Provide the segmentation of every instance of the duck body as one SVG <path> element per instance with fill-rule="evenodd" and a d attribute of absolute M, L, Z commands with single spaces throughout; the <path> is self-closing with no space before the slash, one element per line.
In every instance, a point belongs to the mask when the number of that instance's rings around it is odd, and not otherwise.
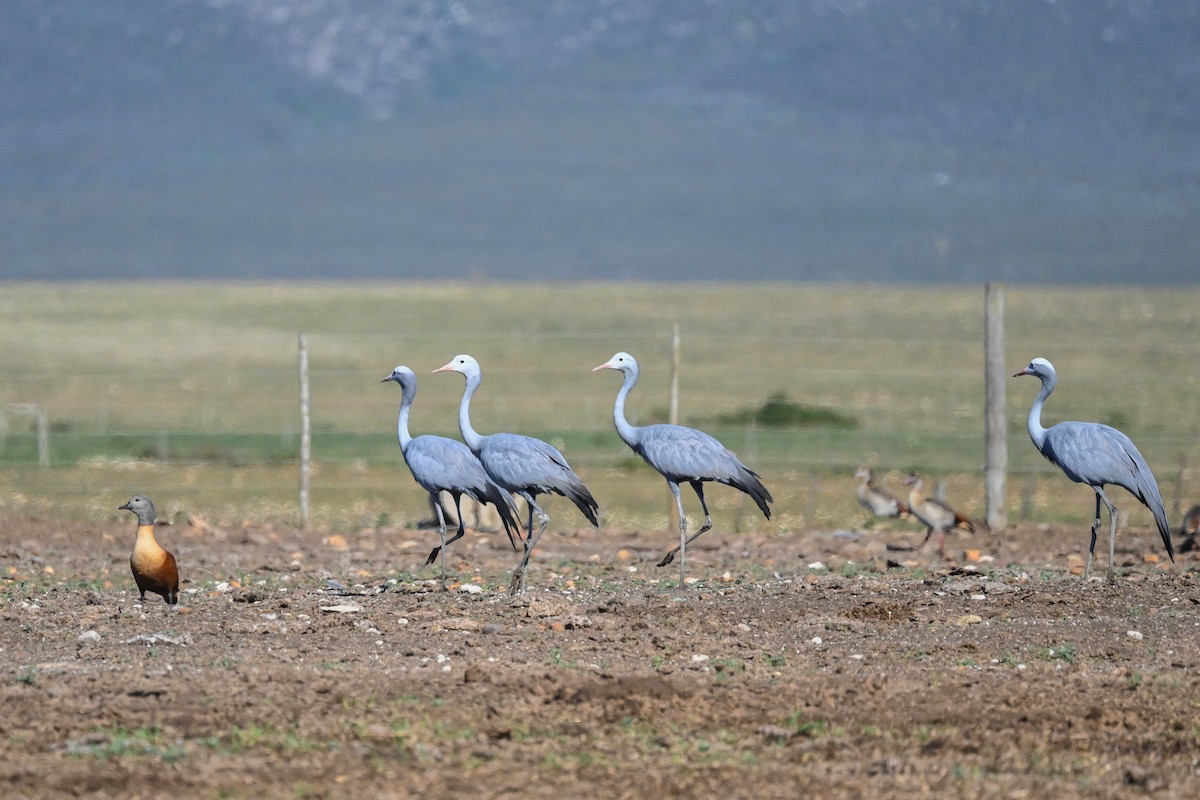
<path fill-rule="evenodd" d="M 144 496 L 138 495 L 119 508 L 133 512 L 139 518 L 134 548 L 130 557 L 131 569 L 143 603 L 147 591 L 159 594 L 169 606 L 178 603 L 179 575 L 174 555 L 159 544 L 153 531 L 156 515 L 152 502 Z"/>

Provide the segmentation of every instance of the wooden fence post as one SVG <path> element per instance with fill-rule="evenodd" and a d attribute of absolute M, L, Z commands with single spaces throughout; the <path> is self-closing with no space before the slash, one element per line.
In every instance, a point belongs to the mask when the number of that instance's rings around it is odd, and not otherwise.
<path fill-rule="evenodd" d="M 1007 445 L 1006 396 L 1005 382 L 1007 377 L 1004 365 L 1004 298 L 1002 285 L 989 283 L 985 287 L 985 445 L 986 455 L 985 476 L 986 522 L 991 531 L 1001 531 L 1007 526 L 1006 497 L 1006 479 L 1008 462 Z"/>
<path fill-rule="evenodd" d="M 309 520 L 309 498 L 311 466 L 311 420 L 308 356 L 306 336 L 301 332 L 298 337 L 299 353 L 300 405 L 301 436 L 300 441 L 300 484 L 299 493 L 301 528 L 306 528 Z"/>
<path fill-rule="evenodd" d="M 677 321 L 672 321 L 672 330 L 671 351 L 668 396 L 668 423 L 677 425 L 679 421 L 679 375 L 681 363 L 681 342 L 679 325 Z M 677 508 L 673 498 L 669 496 L 668 505 L 668 523 L 671 530 L 678 530 L 679 521 Z"/>
<path fill-rule="evenodd" d="M 673 424 L 678 424 L 679 416 L 679 375 L 681 360 L 681 347 L 679 326 L 677 322 L 672 322 L 672 348 L 670 366 L 670 377 L 668 407 L 668 423 Z"/>

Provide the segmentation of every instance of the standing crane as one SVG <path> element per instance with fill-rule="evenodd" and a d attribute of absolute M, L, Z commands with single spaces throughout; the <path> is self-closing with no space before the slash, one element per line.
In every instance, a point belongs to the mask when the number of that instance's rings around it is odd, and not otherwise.
<path fill-rule="evenodd" d="M 1028 432 L 1035 446 L 1043 456 L 1062 470 L 1072 481 L 1088 485 L 1094 491 L 1096 499 L 1089 551 L 1084 577 L 1089 578 L 1098 532 L 1101 526 L 1100 506 L 1102 501 L 1110 513 L 1109 559 L 1107 580 L 1113 579 L 1117 522 L 1117 509 L 1104 491 L 1104 486 L 1110 484 L 1124 487 L 1151 511 L 1169 556 L 1174 562 L 1174 553 L 1166 514 L 1160 492 L 1149 466 L 1128 436 L 1117 429 L 1099 423 L 1067 421 L 1046 428 L 1041 425 L 1041 414 L 1044 403 L 1056 386 L 1057 376 L 1051 361 L 1038 357 L 1013 376 L 1032 375 L 1041 381 L 1041 388 L 1031 407 L 1028 418 Z"/>
<path fill-rule="evenodd" d="M 673 424 L 633 425 L 626 420 L 624 407 L 627 396 L 638 380 L 639 370 L 636 360 L 628 353 L 618 352 L 608 361 L 592 370 L 611 369 L 623 372 L 624 380 L 614 403 L 614 424 L 621 439 L 666 479 L 678 510 L 680 544 L 665 555 L 657 566 L 667 566 L 679 553 L 681 586 L 686 576 L 686 546 L 713 526 L 704 495 L 703 482 L 713 481 L 737 488 L 751 497 L 768 520 L 771 516 L 769 505 L 773 498 L 756 473 L 744 465 L 735 454 L 707 433 L 688 427 Z M 700 500 L 705 516 L 704 525 L 689 537 L 681 498 L 680 485 L 683 481 L 689 483 Z"/>
<path fill-rule="evenodd" d="M 514 594 L 524 593 L 526 583 L 526 569 L 533 550 L 548 524 L 549 516 L 536 502 L 537 495 L 551 493 L 567 497 L 593 525 L 598 526 L 598 504 L 582 481 L 555 447 L 540 439 L 512 433 L 478 434 L 471 424 L 469 414 L 470 401 L 482 381 L 481 367 L 471 355 L 461 354 L 433 372 L 458 372 L 465 377 L 465 387 L 459 409 L 459 425 L 464 441 L 480 461 L 491 479 L 508 491 L 524 498 L 529 507 L 528 530 L 524 544 L 525 552 L 513 576 L 509 591 Z M 533 519 L 535 512 L 540 522 L 537 534 L 533 534 Z"/>
<path fill-rule="evenodd" d="M 448 546 L 464 536 L 465 530 L 460 499 L 464 493 L 482 503 L 492 503 L 497 509 L 506 533 L 515 550 L 514 530 L 521 533 L 514 501 L 509 493 L 490 479 L 479 460 L 466 445 L 456 440 L 433 435 L 410 436 L 408 424 L 409 413 L 417 391 L 417 377 L 409 367 L 400 365 L 380 382 L 395 382 L 401 387 L 402 397 L 397 422 L 398 441 L 405 461 L 415 481 L 428 492 L 438 517 L 440 545 L 432 549 L 425 563 L 430 564 L 441 555 L 440 587 L 445 591 L 445 552 Z M 437 494 L 443 490 L 453 497 L 458 524 L 456 536 L 446 540 L 446 520 Z"/>

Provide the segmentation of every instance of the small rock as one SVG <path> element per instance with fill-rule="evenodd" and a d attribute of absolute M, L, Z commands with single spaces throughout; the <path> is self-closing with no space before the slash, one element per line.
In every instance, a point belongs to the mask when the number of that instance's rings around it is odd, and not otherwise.
<path fill-rule="evenodd" d="M 809 570 L 823 570 L 827 568 L 823 562 L 819 561 L 809 563 L 807 566 Z"/>
<path fill-rule="evenodd" d="M 495 634 L 503 631 L 503 626 L 498 623 L 485 623 L 481 629 L 483 634 Z"/>
<path fill-rule="evenodd" d="M 768 741 L 773 743 L 780 744 L 789 741 L 794 735 L 794 731 L 788 729 L 780 726 L 772 725 L 764 725 L 755 729 L 755 733 L 761 736 Z"/>
<path fill-rule="evenodd" d="M 705 662 L 709 660 L 709 656 L 705 654 L 693 654 L 690 660 L 694 663 L 701 663 Z"/>
<path fill-rule="evenodd" d="M 480 594 L 484 591 L 482 587 L 473 583 L 466 583 L 459 586 L 459 591 L 469 594 Z"/>
<path fill-rule="evenodd" d="M 93 644 L 101 641 L 101 636 L 95 630 L 89 630 L 84 632 L 78 637 L 77 641 L 82 644 Z"/>
<path fill-rule="evenodd" d="M 319 606 L 321 611 L 329 613 L 355 613 L 363 611 L 362 606 L 355 603 L 347 603 L 328 606 Z"/>
<path fill-rule="evenodd" d="M 955 624 L 959 626 L 964 626 L 983 623 L 982 616 L 975 614 L 967 614 L 960 617 L 956 620 Z"/>
<path fill-rule="evenodd" d="M 472 663 L 466 667 L 464 671 L 463 678 L 464 683 L 483 683 L 490 682 L 490 677 L 486 671 L 481 667 Z"/>
<path fill-rule="evenodd" d="M 1139 641 L 1143 640 L 1144 636 L 1140 631 L 1134 630 L 1126 630 L 1126 635 L 1130 638 L 1134 640 Z"/>
<path fill-rule="evenodd" d="M 820 636 L 816 636 L 811 639 L 811 644 L 816 645 L 820 645 L 824 642 Z"/>

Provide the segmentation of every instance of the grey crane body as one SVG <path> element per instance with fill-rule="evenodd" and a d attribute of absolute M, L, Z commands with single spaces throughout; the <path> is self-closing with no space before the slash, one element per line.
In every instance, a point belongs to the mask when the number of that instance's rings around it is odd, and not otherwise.
<path fill-rule="evenodd" d="M 680 544 L 665 555 L 658 566 L 667 566 L 679 553 L 681 582 L 685 579 L 686 545 L 711 528 L 712 522 L 704 496 L 703 483 L 711 481 L 737 488 L 751 497 L 767 519 L 771 517 L 770 503 L 774 501 L 759 475 L 742 463 L 738 457 L 710 435 L 693 428 L 671 424 L 635 426 L 628 422 L 624 410 L 626 399 L 638 379 L 639 371 L 637 361 L 629 353 L 619 352 L 608 361 L 592 370 L 611 369 L 623 372 L 623 383 L 614 403 L 614 424 L 621 439 L 649 465 L 664 477 L 676 502 L 680 527 Z M 701 503 L 705 516 L 705 524 L 688 538 L 679 484 L 686 482 L 691 485 Z"/>
<path fill-rule="evenodd" d="M 908 507 L 897 498 L 890 493 L 876 485 L 873 472 L 869 467 L 860 467 L 854 475 L 861 480 L 856 490 L 856 497 L 861 506 L 877 517 L 885 518 L 893 518 L 906 517 L 910 514 Z"/>
<path fill-rule="evenodd" d="M 1108 579 L 1113 579 L 1117 517 L 1117 510 L 1103 489 L 1107 485 L 1122 486 L 1151 511 L 1169 556 L 1175 560 L 1166 513 L 1158 486 L 1147 463 L 1129 437 L 1117 429 L 1098 423 L 1066 421 L 1046 428 L 1041 425 L 1041 414 L 1044 403 L 1056 386 L 1057 376 L 1052 364 L 1044 358 L 1034 358 L 1029 365 L 1013 376 L 1030 375 L 1038 377 L 1042 385 L 1029 413 L 1027 427 L 1033 443 L 1042 455 L 1062 470 L 1072 481 L 1088 485 L 1097 495 L 1085 578 L 1089 576 L 1098 532 L 1101 525 L 1100 507 L 1102 502 L 1110 512 L 1110 530 Z"/>
<path fill-rule="evenodd" d="M 492 503 L 497 509 L 504 528 L 515 548 L 514 531 L 520 531 L 514 502 L 510 494 L 490 478 L 479 460 L 465 444 L 456 440 L 429 434 L 411 437 L 408 426 L 409 411 L 415 398 L 417 382 L 412 370 L 404 366 L 398 366 L 380 382 L 394 381 L 402 388 L 402 399 L 397 421 L 397 435 L 404 459 L 415 481 L 430 494 L 438 517 L 441 544 L 432 550 L 426 562 L 431 563 L 441 554 L 441 584 L 445 589 L 445 551 L 448 545 L 461 538 L 466 533 L 461 508 L 461 498 L 464 494 L 482 503 Z M 444 490 L 454 498 L 458 527 L 455 536 L 447 541 L 445 518 L 436 496 Z"/>
<path fill-rule="evenodd" d="M 459 427 L 467 446 L 478 457 L 489 477 L 506 490 L 525 499 L 529 509 L 525 553 L 513 575 L 512 592 L 524 592 L 526 570 L 531 553 L 548 525 L 549 516 L 535 500 L 539 494 L 556 494 L 568 498 L 592 524 L 598 526 L 598 505 L 593 496 L 559 451 L 547 442 L 532 437 L 513 433 L 479 434 L 471 425 L 469 413 L 470 402 L 482 379 L 482 371 L 477 361 L 469 355 L 461 354 L 434 372 L 458 372 L 464 375 L 465 385 L 459 412 Z M 535 512 L 539 520 L 538 533 L 532 532 Z"/>

